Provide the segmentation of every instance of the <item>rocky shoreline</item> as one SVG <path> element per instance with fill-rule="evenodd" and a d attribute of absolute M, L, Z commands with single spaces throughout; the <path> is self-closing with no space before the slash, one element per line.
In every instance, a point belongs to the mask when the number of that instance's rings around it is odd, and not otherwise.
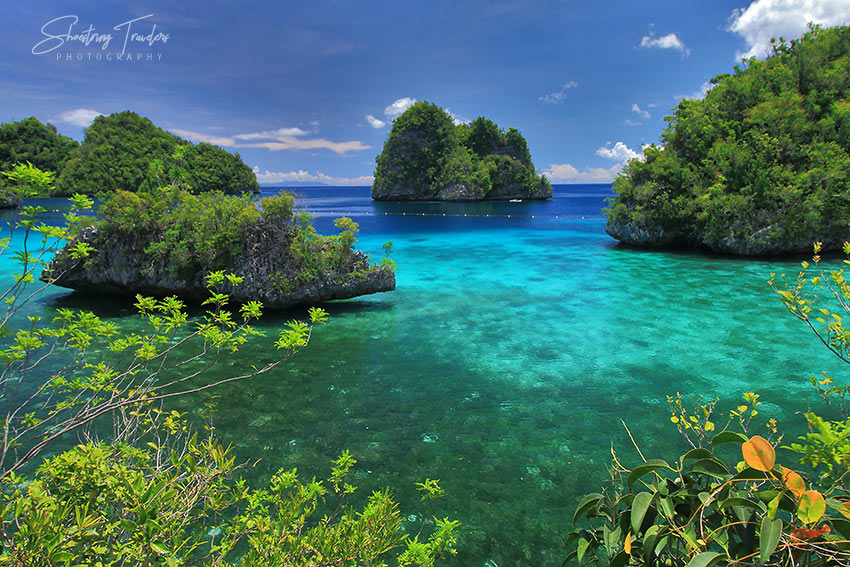
<path fill-rule="evenodd" d="M 287 224 L 261 221 L 248 233 L 243 250 L 224 271 L 244 278 L 236 287 L 228 284 L 218 291 L 227 293 L 236 302 L 261 301 L 266 308 L 281 308 L 360 296 L 395 289 L 395 275 L 391 268 L 371 265 L 367 256 L 356 250 L 346 263 L 345 269 L 320 273 L 306 281 L 301 281 L 293 266 L 290 251 L 291 233 Z M 136 237 L 121 235 L 107 235 L 93 225 L 82 230 L 79 236 L 57 253 L 41 274 L 41 281 L 84 292 L 131 296 L 137 293 L 156 296 L 175 295 L 187 299 L 202 300 L 209 296 L 202 272 L 188 278 L 177 277 L 167 265 L 154 261 L 144 253 Z M 78 242 L 86 242 L 96 249 L 85 261 L 72 259 L 70 249 Z"/>
<path fill-rule="evenodd" d="M 826 236 L 816 236 L 809 238 L 796 238 L 786 239 L 784 227 L 779 223 L 772 224 L 755 231 L 748 231 L 739 226 L 733 226 L 728 235 L 724 239 L 712 240 L 701 234 L 693 238 L 687 238 L 679 234 L 671 234 L 660 226 L 641 227 L 631 220 L 612 219 L 608 217 L 604 230 L 612 237 L 625 244 L 642 247 L 679 247 L 704 248 L 715 252 L 746 256 L 768 256 L 811 252 L 814 242 L 821 242 L 823 251 L 841 250 L 844 242 L 850 239 L 850 233 L 845 239 Z"/>

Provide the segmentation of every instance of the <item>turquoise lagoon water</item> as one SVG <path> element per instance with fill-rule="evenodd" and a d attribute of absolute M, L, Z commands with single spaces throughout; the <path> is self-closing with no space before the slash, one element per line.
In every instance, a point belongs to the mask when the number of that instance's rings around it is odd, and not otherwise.
<path fill-rule="evenodd" d="M 807 377 L 827 369 L 838 377 L 843 369 L 781 305 L 765 282 L 772 271 L 795 273 L 800 259 L 742 259 L 694 253 L 639 250 L 622 247 L 604 233 L 600 211 L 611 190 L 609 185 L 556 186 L 553 200 L 541 203 L 372 203 L 367 188 L 298 188 L 298 206 L 314 212 L 319 232 L 333 233 L 332 219 L 346 214 L 361 225 L 358 247 L 380 259 L 382 242 L 393 240 L 398 290 L 325 305 L 331 322 L 315 331 L 310 346 L 270 374 L 217 389 L 216 432 L 234 447 L 239 459 L 257 463 L 244 471 L 252 483 L 261 484 L 280 467 L 297 467 L 305 475 L 327 475 L 329 460 L 348 448 L 359 461 L 353 478 L 363 493 L 389 485 L 414 529 L 424 515 L 450 516 L 463 522 L 458 556 L 446 564 L 483 566 L 558 565 L 564 556 L 562 538 L 570 529 L 574 506 L 583 493 L 596 491 L 606 478 L 612 445 L 627 466 L 639 461 L 620 420 L 624 419 L 646 456 L 673 458 L 686 448 L 669 421 L 666 396 L 679 391 L 721 398 L 721 405 L 733 406 L 743 391 L 758 391 L 764 401 L 762 416 L 777 418 L 786 431 L 798 432 L 806 402 L 818 403 Z M 68 306 L 91 308 L 128 326 L 136 324 L 127 300 L 97 298 L 51 288 L 30 309 L 35 312 Z M 218 366 L 216 376 L 224 377 L 242 365 L 274 360 L 271 339 L 245 346 L 238 361 Z M 448 495 L 431 510 L 420 503 L 413 482 L 439 477 Z M 303 309 L 268 314 L 259 326 L 271 336 L 285 320 L 304 315 Z M 196 413 L 200 400 L 182 399 L 174 407 Z"/>

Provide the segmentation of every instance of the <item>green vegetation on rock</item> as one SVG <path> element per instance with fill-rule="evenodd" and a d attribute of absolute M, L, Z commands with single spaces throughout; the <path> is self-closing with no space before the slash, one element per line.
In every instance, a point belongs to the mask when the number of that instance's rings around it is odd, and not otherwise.
<path fill-rule="evenodd" d="M 448 113 L 431 103 L 417 102 L 396 119 L 381 154 L 377 158 L 372 197 L 377 200 L 475 200 L 498 199 L 545 199 L 551 197 L 552 189 L 545 177 L 536 175 L 526 141 L 516 129 L 500 130 L 496 124 L 482 116 L 467 124 L 456 124 Z"/>
<path fill-rule="evenodd" d="M 220 191 L 208 191 L 195 194 L 179 186 L 169 185 L 164 187 L 133 192 L 118 190 L 109 197 L 99 209 L 97 223 L 79 231 L 75 240 L 58 253 L 42 275 L 42 280 L 81 291 L 122 294 L 174 294 L 193 299 L 203 299 L 206 295 L 206 274 L 227 271 L 239 277 L 227 290 L 236 301 L 263 301 L 267 306 L 280 307 L 345 298 L 395 289 L 392 261 L 382 261 L 381 265 L 372 265 L 366 255 L 354 249 L 358 225 L 346 216 L 335 221 L 339 235 L 323 236 L 314 231 L 309 213 L 294 214 L 294 196 L 285 193 L 260 200 L 260 209 L 247 195 L 229 196 Z M 86 262 L 78 262 L 68 253 L 81 243 L 95 250 Z"/>
<path fill-rule="evenodd" d="M 77 142 L 70 138 L 58 134 L 54 125 L 42 123 L 33 116 L 20 121 L 0 124 L 0 172 L 5 172 L 0 178 L 0 208 L 18 206 L 25 197 L 35 194 L 45 196 L 53 190 L 52 179 L 45 183 L 31 183 L 34 179 L 31 174 L 38 171 L 41 176 L 60 170 L 77 147 Z"/>
<path fill-rule="evenodd" d="M 28 162 L 38 169 L 45 171 L 59 171 L 77 148 L 78 144 L 75 140 L 57 133 L 56 127 L 51 124 L 44 124 L 34 117 L 30 117 L 17 122 L 3 123 L 0 127 L 0 171 L 9 171 L 16 165 Z"/>
<path fill-rule="evenodd" d="M 252 170 L 241 161 L 240 157 L 210 144 L 203 143 L 195 145 L 156 126 L 148 119 L 128 110 L 107 116 L 98 116 L 87 130 L 84 141 L 57 175 L 57 192 L 62 195 L 77 193 L 100 194 L 122 190 L 134 192 L 142 188 L 158 187 L 178 180 L 194 192 L 217 190 L 230 194 L 258 192 L 259 188 Z"/>
<path fill-rule="evenodd" d="M 714 250 L 748 255 L 803 251 L 818 239 L 829 249 L 837 249 L 850 234 L 846 219 L 850 218 L 850 27 L 822 29 L 815 26 L 799 40 L 774 42 L 772 54 L 763 61 L 752 58 L 732 73 L 717 76 L 703 100 L 684 99 L 677 105 L 661 137 L 661 145 L 646 148 L 644 161 L 632 160 L 613 184 L 617 194 L 607 211 L 607 231 L 617 239 L 633 244 L 703 246 Z"/>

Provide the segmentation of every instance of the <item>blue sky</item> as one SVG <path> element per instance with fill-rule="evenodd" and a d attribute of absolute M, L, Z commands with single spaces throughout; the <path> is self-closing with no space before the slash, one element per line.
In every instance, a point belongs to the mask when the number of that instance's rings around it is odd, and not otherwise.
<path fill-rule="evenodd" d="M 33 0 L 4 6 L 4 31 L 0 38 L 0 122 L 32 116 L 56 125 L 62 133 L 81 140 L 85 127 L 96 114 L 132 109 L 162 127 L 194 141 L 207 141 L 239 153 L 265 183 L 303 182 L 368 185 L 393 117 L 414 100 L 427 100 L 447 109 L 460 121 L 485 115 L 504 128 L 514 126 L 526 136 L 536 168 L 557 183 L 607 182 L 644 144 L 656 142 L 671 108 L 682 96 L 701 96 L 713 76 L 730 71 L 743 55 L 762 56 L 770 36 L 799 37 L 809 20 L 829 25 L 850 23 L 850 0 L 809 0 L 596 2 L 494 1 L 346 2 L 342 1 L 278 2 L 171 1 L 72 2 Z"/>

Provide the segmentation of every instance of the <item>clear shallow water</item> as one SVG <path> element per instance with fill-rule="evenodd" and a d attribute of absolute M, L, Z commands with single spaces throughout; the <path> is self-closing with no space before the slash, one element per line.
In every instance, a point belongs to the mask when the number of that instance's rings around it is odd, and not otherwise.
<path fill-rule="evenodd" d="M 323 305 L 331 314 L 330 324 L 317 330 L 309 347 L 271 374 L 218 389 L 217 432 L 245 460 L 263 459 L 245 472 L 254 483 L 264 482 L 278 468 L 295 466 L 306 475 L 326 475 L 329 460 L 347 447 L 359 461 L 355 478 L 363 492 L 390 485 L 407 514 L 427 515 L 412 486 L 426 477 L 439 478 L 447 494 L 433 512 L 454 517 L 463 523 L 459 555 L 451 565 L 559 565 L 564 555 L 561 537 L 568 532 L 576 500 L 604 482 L 612 444 L 626 464 L 635 464 L 638 458 L 619 419 L 624 418 L 646 455 L 673 457 L 685 448 L 668 419 L 666 395 L 679 391 L 720 397 L 730 405 L 745 391 L 761 392 L 765 417 L 776 417 L 788 430 L 798 431 L 805 398 L 816 404 L 807 376 L 829 369 L 838 378 L 842 369 L 774 297 L 766 282 L 771 271 L 796 273 L 797 259 L 746 260 L 698 254 L 634 250 L 619 246 L 604 233 L 600 212 L 611 186 L 557 186 L 553 201 L 538 203 L 372 203 L 367 188 L 298 188 L 300 206 L 314 212 L 319 232 L 333 233 L 332 219 L 347 214 L 362 226 L 358 246 L 379 260 L 383 241 L 393 240 L 398 267 L 396 291 Z M 53 288 L 31 309 L 48 311 L 58 306 L 85 307 L 134 326 L 128 300 L 94 298 Z M 240 351 L 245 364 L 274 359 L 269 340 L 256 342 Z M 260 326 L 269 334 L 302 310 L 267 314 Z M 192 412 L 200 403 L 186 399 L 178 407 Z M 222 377 L 235 368 L 226 363 L 216 370 Z"/>

